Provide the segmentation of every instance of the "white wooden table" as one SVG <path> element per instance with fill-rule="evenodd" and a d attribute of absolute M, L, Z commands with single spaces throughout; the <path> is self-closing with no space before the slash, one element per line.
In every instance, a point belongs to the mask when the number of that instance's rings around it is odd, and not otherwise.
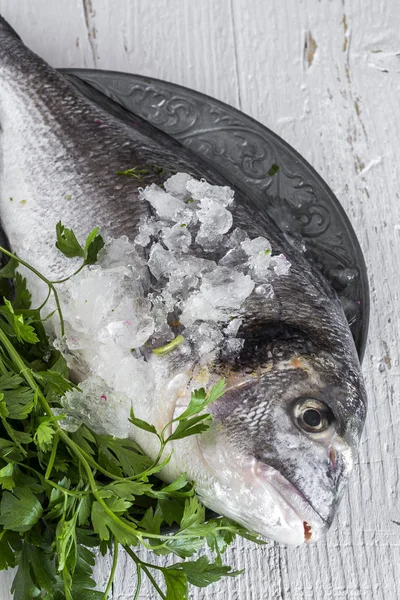
<path fill-rule="evenodd" d="M 118 0 L 51 0 L 0 0 L 0 10 L 31 48 L 57 67 L 93 67 L 138 73 L 169 80 L 206 93 L 235 106 L 271 128 L 289 142 L 318 170 L 340 199 L 355 228 L 365 254 L 371 285 L 372 317 L 364 370 L 371 406 L 356 468 L 339 514 L 325 542 L 295 550 L 273 545 L 262 549 L 240 540 L 227 554 L 227 563 L 247 571 L 240 579 L 227 580 L 204 591 L 193 590 L 192 597 L 255 600 L 395 600 L 400 598 L 400 527 L 392 522 L 400 521 L 399 482 L 400 436 L 399 378 L 400 370 L 398 357 L 400 284 L 399 262 L 400 234 L 399 166 L 400 162 L 400 12 L 397 0 Z M 121 556 L 112 600 L 131 599 L 134 573 L 130 563 Z M 0 575 L 0 600 L 8 600 L 12 573 Z M 154 592 L 144 585 L 141 599 L 155 598 Z M 99 570 L 99 580 L 107 575 L 104 563 Z"/>

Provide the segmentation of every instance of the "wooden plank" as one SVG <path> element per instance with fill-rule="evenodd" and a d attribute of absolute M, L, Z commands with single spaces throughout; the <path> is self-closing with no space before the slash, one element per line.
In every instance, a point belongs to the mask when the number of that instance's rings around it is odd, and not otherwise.
<path fill-rule="evenodd" d="M 397 254 L 400 244 L 400 206 L 398 189 L 400 60 L 399 14 L 396 0 L 359 0 L 336 2 L 268 0 L 231 0 L 194 2 L 174 0 L 121 0 L 117 3 L 95 0 L 16 3 L 12 0 L 0 0 L 0 10 L 32 48 L 56 66 L 105 68 L 140 73 L 170 80 L 207 93 L 236 106 L 268 126 L 299 150 L 318 170 L 338 196 L 351 219 L 365 254 L 371 282 L 372 321 L 364 368 L 371 406 L 357 467 L 338 516 L 325 542 L 305 548 L 289 549 L 275 545 L 260 549 L 240 540 L 227 554 L 227 563 L 247 571 L 241 578 L 224 582 L 208 589 L 193 592 L 192 599 L 214 598 L 264 600 L 394 600 L 400 597 L 400 570 L 399 531 L 400 509 L 398 497 L 400 444 L 398 429 L 400 418 L 398 392 L 400 370 L 398 356 L 400 283 Z M 122 600 L 131 598 L 136 574 L 128 561 L 122 555 L 112 598 Z M 6 574 L 0 577 L 0 598 L 7 600 L 10 577 Z M 155 598 L 151 588 L 145 583 L 140 598 Z M 106 578 L 108 564 L 100 563 L 96 573 Z"/>

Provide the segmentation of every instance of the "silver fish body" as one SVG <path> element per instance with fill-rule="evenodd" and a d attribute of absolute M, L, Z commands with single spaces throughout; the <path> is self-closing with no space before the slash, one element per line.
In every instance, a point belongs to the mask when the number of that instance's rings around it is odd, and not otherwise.
<path fill-rule="evenodd" d="M 173 458 L 163 475 L 167 479 L 186 471 L 195 482 L 200 499 L 209 507 L 270 538 L 292 545 L 319 538 L 329 527 L 353 465 L 366 414 L 366 397 L 355 347 L 341 304 L 330 286 L 284 238 L 273 223 L 253 205 L 244 194 L 237 190 L 232 210 L 234 225 L 246 231 L 250 237 L 267 236 L 274 252 L 284 252 L 292 266 L 289 274 L 274 278 L 275 297 L 267 300 L 253 292 L 241 309 L 242 324 L 238 334 L 245 341 L 239 358 L 222 357 L 208 367 L 214 381 L 225 376 L 228 392 L 211 406 L 214 426 L 202 436 L 176 442 Z M 71 265 L 54 247 L 55 225 L 60 218 L 82 240 L 96 224 L 104 235 L 134 239 L 141 217 L 150 214 L 150 205 L 139 197 L 138 188 L 153 183 L 162 183 L 170 173 L 181 171 L 221 186 L 226 183 L 218 173 L 172 139 L 138 119 L 129 124 L 117 116 L 121 109 L 114 106 L 115 117 L 100 106 L 111 107 L 110 101 L 93 91 L 96 104 L 87 99 L 58 73 L 25 47 L 4 20 L 0 21 L 0 82 L 1 168 L 0 217 L 12 249 L 38 269 L 55 279 L 70 273 Z M 178 398 L 187 382 L 178 358 L 169 358 L 163 363 L 164 387 L 158 399 L 151 397 L 138 415 L 162 427 L 174 413 Z M 134 166 L 147 171 L 142 181 L 117 176 L 115 172 Z M 155 450 L 147 436 L 137 438 L 151 455 Z M 215 251 L 217 261 L 227 250 Z"/>

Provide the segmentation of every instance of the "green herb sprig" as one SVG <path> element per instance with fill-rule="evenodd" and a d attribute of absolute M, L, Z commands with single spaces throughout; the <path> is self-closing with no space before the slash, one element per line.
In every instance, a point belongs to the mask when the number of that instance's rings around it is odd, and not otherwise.
<path fill-rule="evenodd" d="M 64 393 L 77 387 L 70 380 L 67 366 L 62 354 L 51 345 L 44 328 L 41 313 L 46 303 L 36 309 L 31 309 L 31 297 L 24 278 L 16 271 L 17 264 L 23 264 L 45 282 L 55 297 L 62 330 L 63 326 L 62 308 L 56 290 L 57 284 L 68 280 L 51 281 L 27 263 L 6 250 L 0 249 L 12 259 L 0 272 L 0 278 L 13 280 L 15 290 L 13 300 L 5 299 L 0 309 L 0 569 L 18 567 L 11 589 L 15 600 L 106 600 L 110 595 L 117 564 L 119 547 L 123 547 L 131 558 L 137 570 L 137 585 L 132 597 L 138 598 L 143 577 L 148 577 L 160 598 L 167 600 L 187 600 L 189 584 L 203 588 L 225 576 L 235 576 L 240 573 L 222 564 L 221 554 L 238 534 L 262 544 L 259 538 L 225 518 L 220 517 L 206 521 L 204 508 L 196 497 L 193 485 L 183 474 L 169 485 L 154 477 L 170 460 L 170 454 L 163 458 L 167 445 L 172 441 L 203 432 L 210 426 L 211 418 L 204 409 L 224 393 L 224 381 L 219 382 L 207 392 L 203 389 L 193 392 L 187 409 L 160 432 L 152 425 L 131 415 L 131 424 L 158 437 L 161 451 L 153 462 L 134 441 L 98 434 L 83 425 L 72 434 L 62 428 L 64 418 L 62 398 Z M 89 235 L 84 246 L 80 245 L 74 233 L 59 223 L 57 227 L 57 246 L 65 256 L 82 258 L 82 263 L 76 273 L 87 265 L 94 263 L 104 243 L 96 228 Z M 206 543 L 214 554 L 213 561 L 204 556 L 164 567 L 144 562 L 134 549 L 141 545 L 152 549 L 155 554 L 174 555 L 184 559 L 192 557 Z M 93 551 L 97 546 L 103 554 L 113 552 L 113 563 L 105 591 L 96 591 L 92 573 L 95 560 Z M 154 570 L 162 575 L 164 584 L 159 584 L 153 574 Z"/>

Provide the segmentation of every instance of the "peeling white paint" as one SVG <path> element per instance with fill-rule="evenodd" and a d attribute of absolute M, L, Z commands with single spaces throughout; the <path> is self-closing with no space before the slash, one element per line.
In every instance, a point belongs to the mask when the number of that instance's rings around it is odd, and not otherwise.
<path fill-rule="evenodd" d="M 237 568 L 246 568 L 245 574 L 204 590 L 193 590 L 192 599 L 261 600 L 395 600 L 400 599 L 400 528 L 393 521 L 400 521 L 399 480 L 400 471 L 399 402 L 400 277 L 394 243 L 398 244 L 400 225 L 399 171 L 400 157 L 400 76 L 399 9 L 396 0 L 337 0 L 332 2 L 279 0 L 202 0 L 198 2 L 187 0 L 120 0 L 118 4 L 104 0 L 79 0 L 75 2 L 30 0 L 29 4 L 12 0 L 0 0 L 0 10 L 33 49 L 55 66 L 94 67 L 140 73 L 173 81 L 214 96 L 243 110 L 281 135 L 310 161 L 336 193 L 354 225 L 365 254 L 371 285 L 372 319 L 364 369 L 370 401 L 370 409 L 358 465 L 334 525 L 325 543 L 294 550 L 276 546 L 259 548 L 240 540 L 227 554 L 226 562 Z M 134 570 L 123 555 L 119 563 L 113 599 L 127 600 L 133 596 Z M 9 574 L 0 577 L 0 599 L 8 600 Z M 111 561 L 103 558 L 97 572 L 99 581 L 105 581 Z M 146 582 L 140 599 L 155 598 Z M 313 51 L 309 42 L 305 55 L 305 39 L 316 42 Z"/>

